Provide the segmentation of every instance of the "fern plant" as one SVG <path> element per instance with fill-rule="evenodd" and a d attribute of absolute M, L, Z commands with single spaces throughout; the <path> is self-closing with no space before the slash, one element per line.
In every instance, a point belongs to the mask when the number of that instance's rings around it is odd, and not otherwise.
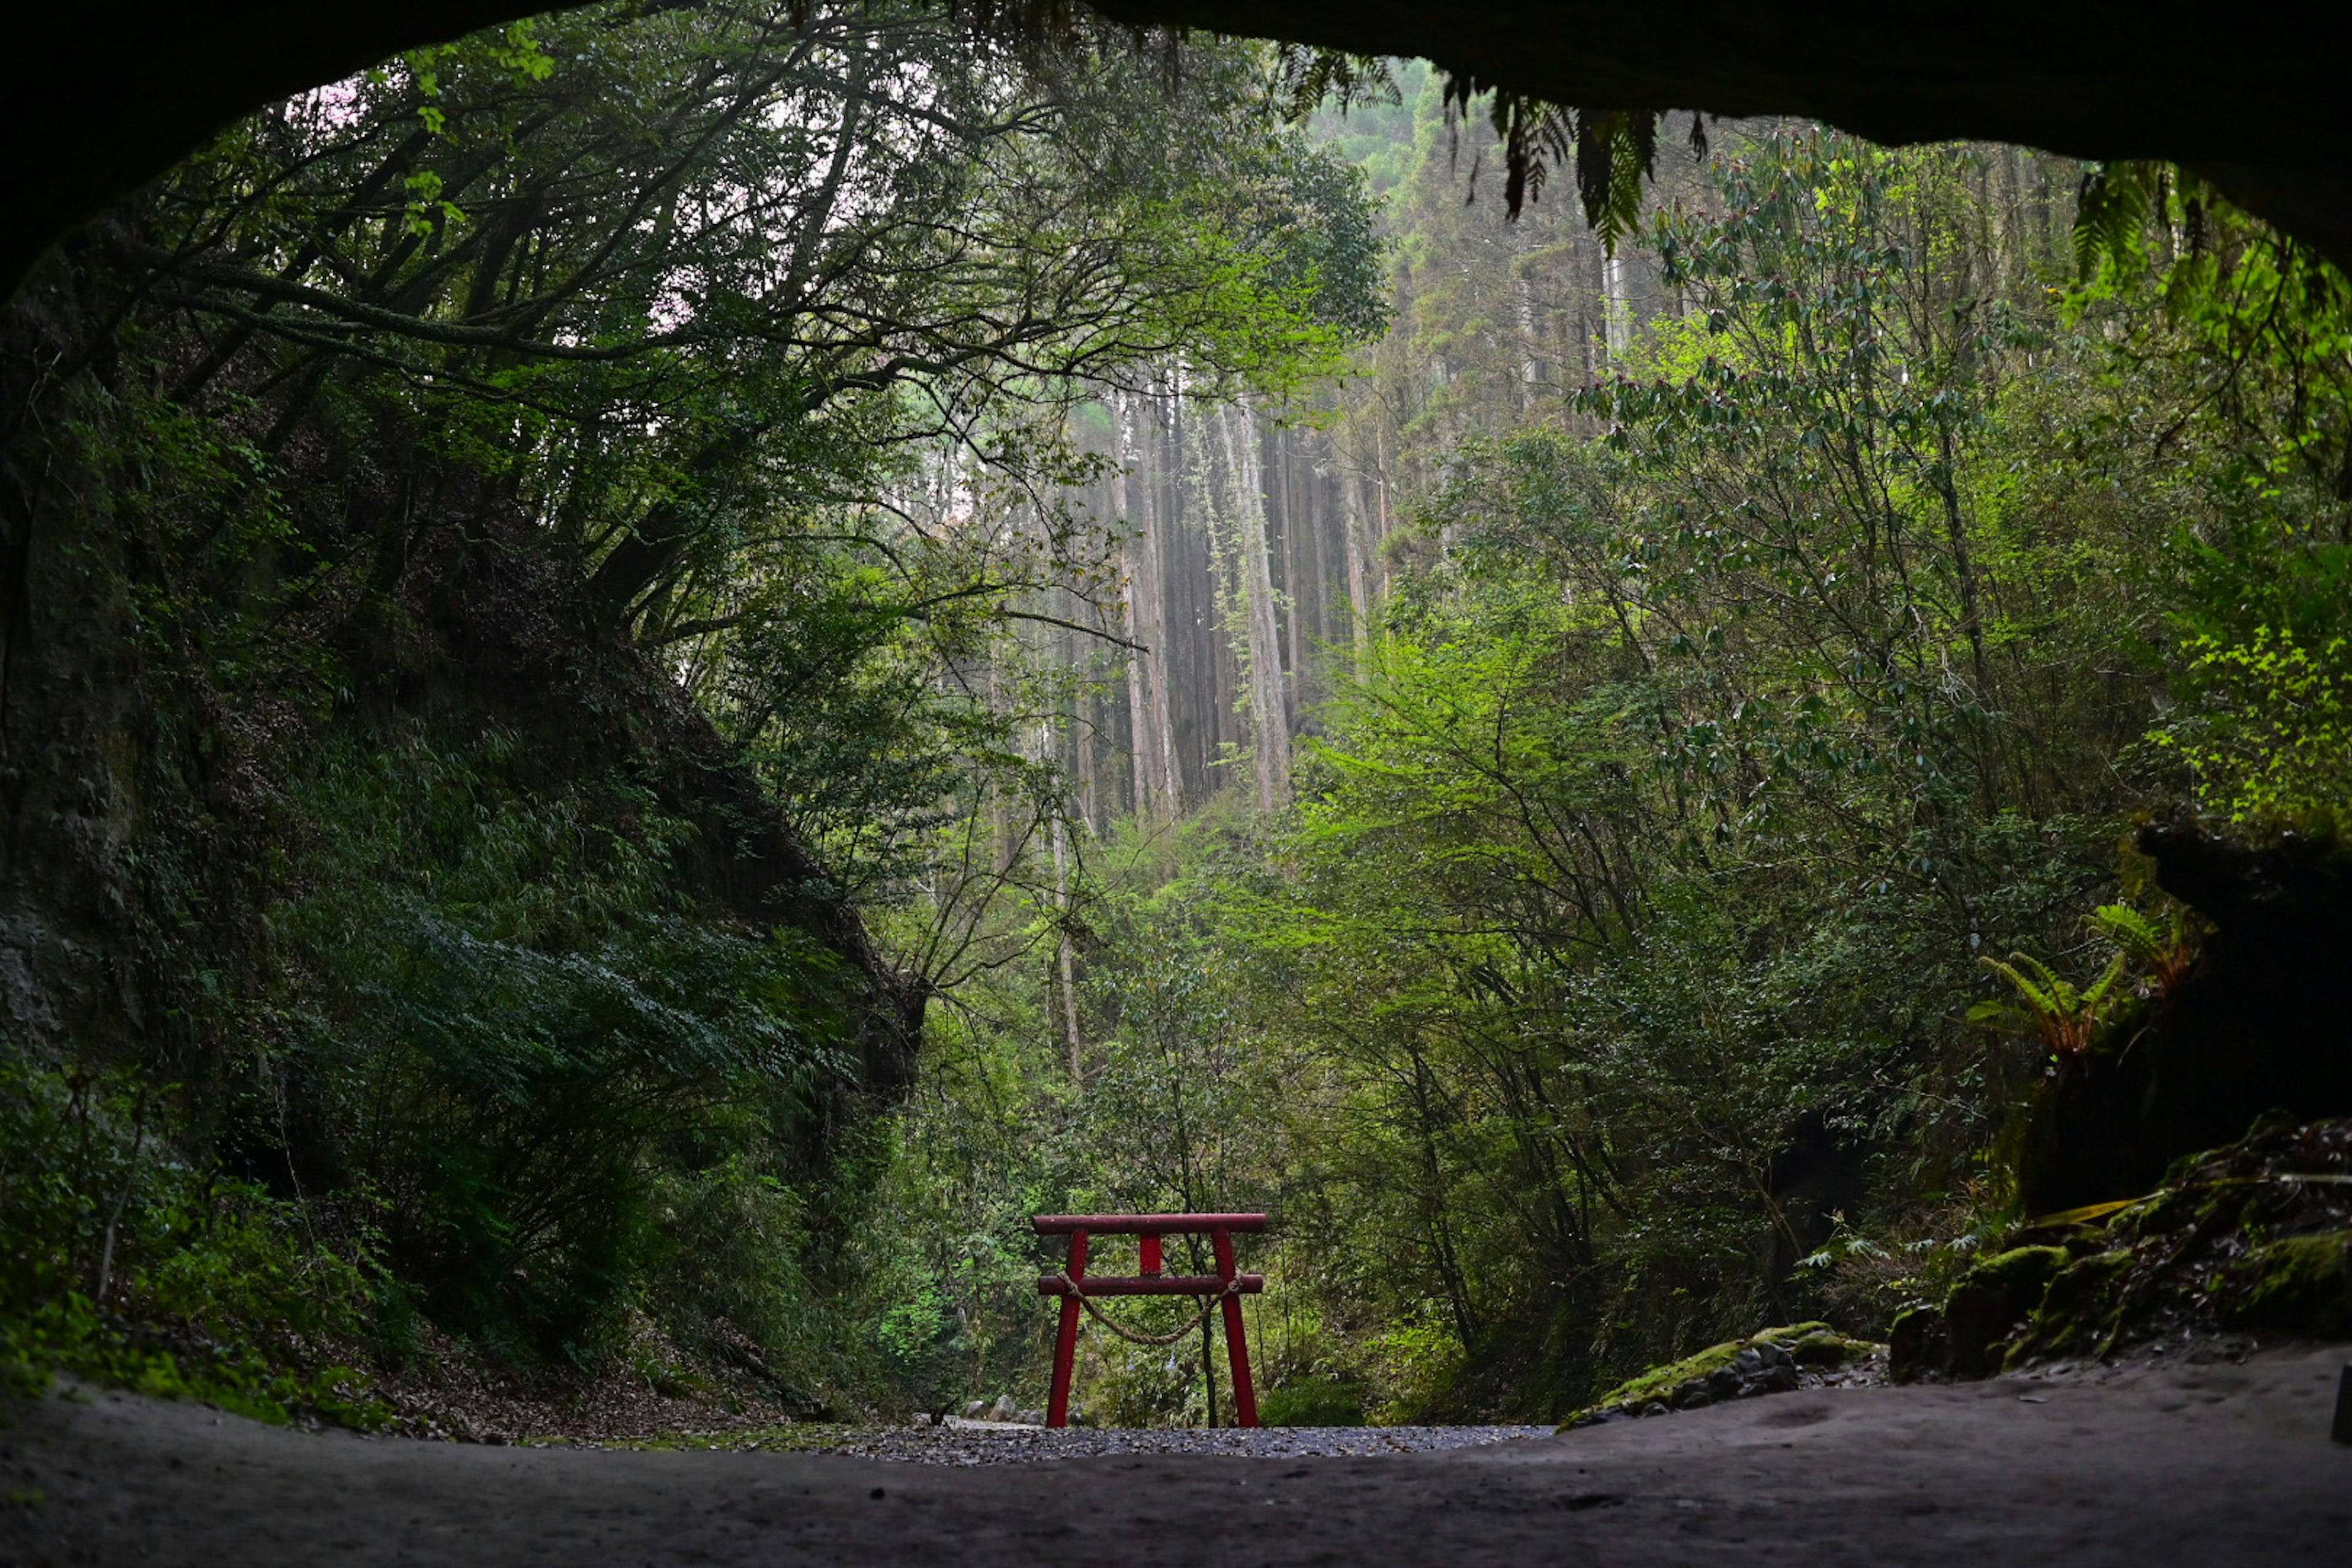
<path fill-rule="evenodd" d="M 2079 988 L 2041 962 L 2022 952 L 2012 952 L 2009 962 L 1982 957 L 1979 962 L 2009 981 L 2016 994 L 2013 1000 L 1997 999 L 1978 1003 L 1967 1015 L 1969 1022 L 2011 1033 L 2040 1035 L 2054 1055 L 2063 1059 L 2086 1051 L 2115 986 L 2126 970 L 2126 954 L 2118 952 L 2095 982 Z"/>
<path fill-rule="evenodd" d="M 2146 968 L 2158 997 L 2168 996 L 2196 956 L 2196 931 L 2186 909 L 2177 908 L 2165 926 L 2126 903 L 2100 906 L 2088 920 L 2092 929 L 2116 944 L 2122 956 Z"/>

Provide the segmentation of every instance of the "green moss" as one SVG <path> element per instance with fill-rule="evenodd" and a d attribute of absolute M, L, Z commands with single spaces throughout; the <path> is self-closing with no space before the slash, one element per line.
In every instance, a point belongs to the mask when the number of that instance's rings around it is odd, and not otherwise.
<path fill-rule="evenodd" d="M 1792 1357 L 1808 1365 L 1836 1364 L 1827 1360 L 1808 1362 L 1795 1352 L 1799 1344 L 1811 1343 L 1814 1356 L 1824 1355 L 1830 1341 L 1843 1347 L 1837 1359 L 1842 1360 L 1857 1347 L 1864 1353 L 1876 1347 L 1837 1335 L 1825 1321 L 1814 1321 L 1767 1329 L 1747 1338 L 1717 1343 L 1678 1361 L 1655 1367 L 1617 1385 L 1591 1405 L 1571 1414 L 1561 1425 L 1562 1431 L 1597 1412 L 1612 1408 L 1635 1410 L 1652 1402 L 1665 1400 L 1676 1388 L 1731 1364 L 1741 1352 L 1769 1342 L 1791 1350 Z"/>
<path fill-rule="evenodd" d="M 2040 1307 L 2049 1284 L 2072 1260 L 2067 1248 L 2057 1245 L 2016 1247 L 1985 1259 L 1955 1281 L 1944 1305 L 1949 1338 L 1951 1371 L 1964 1378 L 1989 1376 L 1999 1371 L 2007 1355 L 2002 1346 L 2015 1328 Z"/>
<path fill-rule="evenodd" d="M 2214 1285 L 2215 1304 L 2221 1321 L 2235 1326 L 2332 1338 L 2352 1333 L 2352 1230 L 2285 1237 L 2259 1247 L 2225 1270 Z"/>
<path fill-rule="evenodd" d="M 2073 1256 L 2077 1258 L 2106 1250 L 2113 1245 L 2112 1237 L 2103 1225 L 2080 1222 L 2063 1226 L 2046 1226 L 2036 1227 L 2032 1233 L 2036 1238 L 2036 1245 L 2062 1246 Z"/>
<path fill-rule="evenodd" d="M 2028 1331 L 2010 1349 L 2003 1365 L 2011 1369 L 2031 1361 L 2093 1346 L 2112 1332 L 2119 1311 L 2121 1284 L 2137 1259 L 2130 1250 L 2113 1250 L 2074 1260 L 2052 1279 L 2030 1321 Z"/>
<path fill-rule="evenodd" d="M 1826 1328 L 1805 1333 L 1788 1347 L 1793 1358 L 1801 1367 L 1818 1369 L 1837 1367 L 1869 1354 L 1878 1347 L 1873 1342 L 1843 1335 Z"/>
<path fill-rule="evenodd" d="M 1988 1258 L 1973 1267 L 1954 1288 L 1955 1294 L 1965 1288 L 1991 1289 L 2009 1293 L 2042 1289 L 2071 1261 L 2068 1250 L 2062 1246 L 2043 1245 L 2012 1248 Z"/>

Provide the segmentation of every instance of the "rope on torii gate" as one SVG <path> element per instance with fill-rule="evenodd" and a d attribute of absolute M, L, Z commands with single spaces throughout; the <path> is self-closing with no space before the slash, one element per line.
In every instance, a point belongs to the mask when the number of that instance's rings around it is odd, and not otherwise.
<path fill-rule="evenodd" d="M 1128 1328 L 1112 1319 L 1066 1272 L 1051 1278 L 1063 1288 L 1060 1293 L 1066 1299 L 1074 1297 L 1097 1321 L 1120 1338 L 1136 1344 L 1150 1347 L 1163 1347 L 1176 1342 L 1205 1325 L 1223 1301 L 1244 1293 L 1239 1279 L 1227 1282 L 1223 1289 L 1209 1297 L 1191 1321 L 1165 1334 L 1146 1334 Z"/>

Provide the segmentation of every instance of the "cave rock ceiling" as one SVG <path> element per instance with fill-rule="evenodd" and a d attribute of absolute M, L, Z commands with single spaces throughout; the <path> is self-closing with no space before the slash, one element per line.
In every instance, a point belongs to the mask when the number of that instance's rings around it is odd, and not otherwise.
<path fill-rule="evenodd" d="M 2164 159 L 2189 166 L 2242 205 L 2347 265 L 2352 259 L 2352 100 L 2342 76 L 2352 41 L 2352 5 L 2279 5 L 2231 11 L 2115 0 L 1945 0 L 1892 5 L 1854 0 L 1097 0 L 1097 8 L 1119 23 L 1202 28 L 1374 54 L 1419 56 L 1475 81 L 1589 108 L 1696 109 L 1720 115 L 1785 114 L 1812 117 L 1885 142 L 1968 138 L 2017 142 L 2078 157 Z M 162 171 L 241 113 L 413 47 L 549 8 L 514 0 L 87 0 L 16 13 L 0 57 L 0 99 L 16 111 L 0 161 L 0 295 L 58 238 Z"/>

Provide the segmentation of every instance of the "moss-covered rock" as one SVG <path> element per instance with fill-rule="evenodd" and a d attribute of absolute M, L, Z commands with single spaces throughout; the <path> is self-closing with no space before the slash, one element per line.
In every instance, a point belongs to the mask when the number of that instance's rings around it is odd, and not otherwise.
<path fill-rule="evenodd" d="M 1595 1402 L 1597 1405 L 1626 1405 L 1664 1399 L 1682 1384 L 1701 1382 L 1711 1373 L 1732 1366 L 1740 1351 L 1769 1343 L 1786 1348 L 1803 1336 L 1830 1329 L 1826 1322 L 1811 1321 L 1786 1327 L 1762 1330 L 1755 1335 L 1710 1346 L 1679 1361 L 1651 1369 L 1622 1384 Z"/>
<path fill-rule="evenodd" d="M 2124 1280 L 2138 1259 L 2129 1250 L 2115 1249 L 2075 1258 L 2052 1279 L 2024 1333 L 2008 1348 L 2003 1367 L 2012 1368 L 2036 1359 L 2099 1348 L 2116 1332 Z"/>
<path fill-rule="evenodd" d="M 1811 1369 L 1826 1369 L 1839 1367 L 1870 1354 L 1878 1348 L 1874 1342 L 1837 1333 L 1833 1330 L 1821 1329 L 1804 1333 L 1788 1347 L 1798 1366 Z"/>
<path fill-rule="evenodd" d="M 2072 1259 L 2068 1249 L 2061 1245 L 2015 1247 L 1979 1262 L 1954 1284 L 1945 1301 L 1944 1315 L 1950 1343 L 1950 1369 L 1957 1377 L 1974 1378 L 1992 1375 L 2002 1364 L 2007 1341 L 2014 1329 L 2039 1308 L 2050 1285 Z"/>
<path fill-rule="evenodd" d="M 2332 1231 L 2281 1238 L 2258 1247 L 2221 1272 L 2212 1293 L 2220 1320 L 2231 1326 L 2324 1338 L 2352 1336 L 2352 1231 Z"/>
<path fill-rule="evenodd" d="M 1654 1368 L 1616 1386 L 1593 1404 L 1574 1413 L 1561 1426 L 1560 1430 L 1602 1422 L 1699 1407 L 1727 1400 L 1798 1388 L 1801 1368 L 1817 1370 L 1843 1365 L 1880 1349 L 1875 1343 L 1839 1334 L 1825 1322 L 1815 1321 L 1764 1330 L 1745 1339 L 1723 1342 L 1675 1362 Z"/>
<path fill-rule="evenodd" d="M 2040 1293 L 2071 1258 L 2067 1248 L 2058 1245 L 2036 1245 L 2013 1247 L 1988 1258 L 1972 1267 L 1955 1289 L 1968 1288 Z"/>
<path fill-rule="evenodd" d="M 2059 1225 L 2039 1225 L 2013 1233 L 2008 1244 L 2010 1247 L 2047 1245 L 2063 1247 L 2076 1258 L 2111 1249 L 2113 1239 L 2105 1225 L 2081 1222 Z"/>
<path fill-rule="evenodd" d="M 2352 1339 L 2352 1118 L 2301 1123 L 2285 1115 L 2264 1115 L 2240 1142 L 2176 1161 L 2164 1173 L 2164 1184 L 2143 1197 L 2020 1230 L 2006 1247 L 1961 1277 L 1943 1305 L 1898 1315 L 1890 1333 L 1890 1374 L 1899 1383 L 1927 1375 L 1985 1376 L 2048 1357 L 2116 1354 L 2139 1342 L 2248 1332 Z"/>
<path fill-rule="evenodd" d="M 1897 1314 L 1889 1329 L 1889 1376 L 1896 1384 L 1908 1384 L 1949 1371 L 1949 1336 L 1941 1307 L 1919 1304 Z"/>
<path fill-rule="evenodd" d="M 2217 834 L 2192 816 L 2146 823 L 2137 835 L 2137 847 L 2156 863 L 2158 885 L 2195 910 L 2205 926 L 2193 961 L 2156 1002 L 2116 1005 L 2089 1051 L 2070 1058 L 2042 1084 L 2011 1137 L 2018 1200 L 2027 1213 L 2045 1213 L 2132 1197 L 2177 1182 L 2163 1173 L 2173 1162 L 2240 1141 L 2258 1116 L 2278 1108 L 2289 1124 L 2352 1115 L 2352 1052 L 2344 1049 L 2342 954 L 2352 948 L 2352 837 L 2336 833 Z"/>

